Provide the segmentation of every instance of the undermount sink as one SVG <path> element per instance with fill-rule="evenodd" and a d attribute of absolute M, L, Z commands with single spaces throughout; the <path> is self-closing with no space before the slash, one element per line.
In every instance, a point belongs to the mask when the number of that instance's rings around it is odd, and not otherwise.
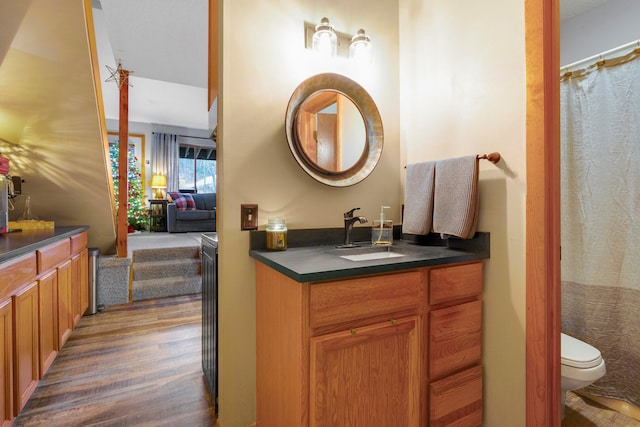
<path fill-rule="evenodd" d="M 336 251 L 331 251 L 341 258 L 353 261 L 359 261 L 378 260 L 402 257 L 406 255 L 400 252 L 394 251 L 394 248 L 390 246 L 385 246 L 381 247 L 365 247 L 349 249 L 343 249 Z"/>

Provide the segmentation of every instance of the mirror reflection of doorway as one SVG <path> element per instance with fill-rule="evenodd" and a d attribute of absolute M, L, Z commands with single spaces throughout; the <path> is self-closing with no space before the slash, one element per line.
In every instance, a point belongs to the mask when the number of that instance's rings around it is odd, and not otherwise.
<path fill-rule="evenodd" d="M 355 165 L 364 153 L 366 142 L 366 131 L 362 114 L 356 105 L 347 97 L 335 91 L 319 91 L 308 98 L 302 105 L 297 115 L 297 133 L 304 154 L 311 163 L 328 172 L 339 172 L 347 170 Z"/>
<path fill-rule="evenodd" d="M 337 112 L 319 112 L 316 116 L 316 159 L 317 163 L 320 167 L 330 171 L 336 171 L 340 170 L 341 159 L 340 156 L 340 147 L 341 143 L 337 129 Z M 325 111 L 332 109 L 336 110 L 336 104 L 334 103 L 324 110 Z"/>

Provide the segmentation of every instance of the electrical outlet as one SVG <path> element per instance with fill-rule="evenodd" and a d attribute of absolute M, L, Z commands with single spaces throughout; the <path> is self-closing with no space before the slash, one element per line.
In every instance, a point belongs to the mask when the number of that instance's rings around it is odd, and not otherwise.
<path fill-rule="evenodd" d="M 257 230 L 258 226 L 258 204 L 241 204 L 241 230 Z"/>

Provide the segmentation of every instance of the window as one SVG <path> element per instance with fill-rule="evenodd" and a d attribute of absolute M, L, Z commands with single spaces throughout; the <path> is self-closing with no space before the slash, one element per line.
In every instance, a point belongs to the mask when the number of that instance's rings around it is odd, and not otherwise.
<path fill-rule="evenodd" d="M 190 191 L 198 193 L 216 193 L 216 151 L 214 148 L 180 144 L 179 152 L 179 190 L 185 192 Z"/>

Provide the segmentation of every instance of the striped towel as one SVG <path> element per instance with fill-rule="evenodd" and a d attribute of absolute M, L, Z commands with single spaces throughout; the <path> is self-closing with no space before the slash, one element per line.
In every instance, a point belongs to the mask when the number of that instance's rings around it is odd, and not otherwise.
<path fill-rule="evenodd" d="M 425 235 L 430 233 L 432 225 L 433 201 L 435 162 L 422 162 L 407 165 L 404 204 L 405 202 L 402 232 L 408 234 Z"/>
<path fill-rule="evenodd" d="M 476 155 L 441 160 L 436 162 L 434 198 L 433 231 L 437 233 L 441 233 L 443 238 L 454 236 L 465 239 L 472 238 L 475 234 L 478 218 L 479 199 L 478 194 L 478 161 Z"/>

